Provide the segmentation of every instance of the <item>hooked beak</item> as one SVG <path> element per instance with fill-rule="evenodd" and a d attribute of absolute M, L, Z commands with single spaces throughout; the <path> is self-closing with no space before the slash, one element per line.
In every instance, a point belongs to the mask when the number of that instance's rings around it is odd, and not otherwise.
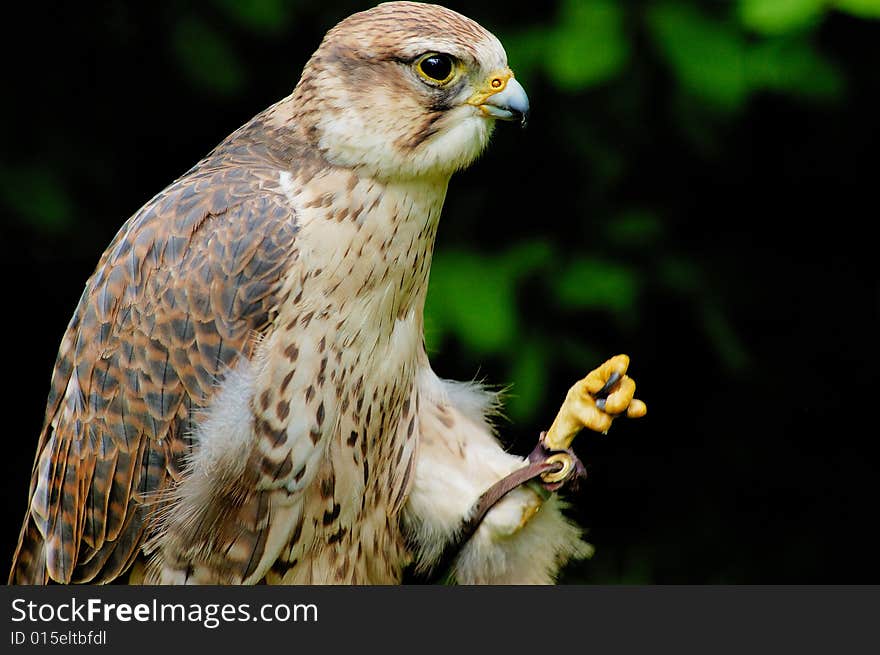
<path fill-rule="evenodd" d="M 477 93 L 469 100 L 469 104 L 477 106 L 485 116 L 506 121 L 519 121 L 522 127 L 526 126 L 529 114 L 529 102 L 527 94 L 522 86 L 508 70 L 501 74 L 492 76 L 488 87 L 483 91 Z"/>

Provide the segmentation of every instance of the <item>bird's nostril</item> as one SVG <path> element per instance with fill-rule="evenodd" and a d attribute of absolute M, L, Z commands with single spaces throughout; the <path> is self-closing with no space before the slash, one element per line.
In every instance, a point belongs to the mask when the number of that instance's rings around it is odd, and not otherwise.
<path fill-rule="evenodd" d="M 500 78 L 496 77 L 492 79 L 490 83 L 493 88 L 497 89 L 501 87 L 503 83 L 502 79 Z"/>

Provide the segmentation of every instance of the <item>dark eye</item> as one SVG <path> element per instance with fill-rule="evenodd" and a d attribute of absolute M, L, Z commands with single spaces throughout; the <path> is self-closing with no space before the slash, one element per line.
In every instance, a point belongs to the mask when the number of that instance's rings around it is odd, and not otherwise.
<path fill-rule="evenodd" d="M 453 71 L 454 63 L 450 56 L 443 54 L 432 54 L 422 59 L 418 64 L 419 70 L 426 78 L 438 82 L 444 82 L 448 80 Z"/>

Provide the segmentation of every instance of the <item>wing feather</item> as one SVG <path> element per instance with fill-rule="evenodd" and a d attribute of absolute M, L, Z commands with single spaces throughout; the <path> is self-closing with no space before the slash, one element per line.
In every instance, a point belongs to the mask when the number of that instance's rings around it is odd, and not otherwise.
<path fill-rule="evenodd" d="M 247 348 L 254 334 L 268 324 L 298 230 L 282 193 L 273 189 L 279 169 L 256 140 L 235 147 L 236 166 L 224 160 L 222 147 L 155 198 L 125 224 L 100 260 L 63 338 L 55 368 L 33 473 L 29 503 L 9 581 L 19 583 L 112 581 L 131 566 L 149 532 L 153 498 L 181 475 L 183 458 L 190 451 L 194 413 L 207 404 L 219 380 Z M 236 132 L 239 139 L 255 134 L 254 129 Z"/>

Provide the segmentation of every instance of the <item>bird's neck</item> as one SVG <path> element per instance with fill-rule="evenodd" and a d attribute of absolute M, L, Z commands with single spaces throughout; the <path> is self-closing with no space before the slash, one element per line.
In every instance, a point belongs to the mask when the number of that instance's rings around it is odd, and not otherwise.
<path fill-rule="evenodd" d="M 380 335 L 394 331 L 394 322 L 411 314 L 421 330 L 423 308 L 437 227 L 451 173 L 393 178 L 377 176 L 366 167 L 340 166 L 312 143 L 316 135 L 309 132 L 309 114 L 296 111 L 300 106 L 294 94 L 263 113 L 261 130 L 273 131 L 275 141 L 285 145 L 276 156 L 288 162 L 289 169 L 279 172 L 278 184 L 291 206 L 300 230 L 298 238 L 303 275 L 307 276 L 303 297 L 314 296 L 316 304 L 323 296 L 338 299 L 331 311 L 343 319 L 353 315 L 357 320 L 348 323 L 366 322 L 379 327 Z"/>
<path fill-rule="evenodd" d="M 333 311 L 342 317 L 353 316 L 359 321 L 379 326 L 379 332 L 393 331 L 395 322 L 411 315 L 420 326 L 437 227 L 449 179 L 413 179 L 391 182 L 362 177 L 353 170 L 329 166 L 305 183 L 292 171 L 280 173 L 279 185 L 292 204 L 300 229 L 301 256 L 310 280 L 309 286 L 314 294 L 329 295 L 340 300 Z"/>

